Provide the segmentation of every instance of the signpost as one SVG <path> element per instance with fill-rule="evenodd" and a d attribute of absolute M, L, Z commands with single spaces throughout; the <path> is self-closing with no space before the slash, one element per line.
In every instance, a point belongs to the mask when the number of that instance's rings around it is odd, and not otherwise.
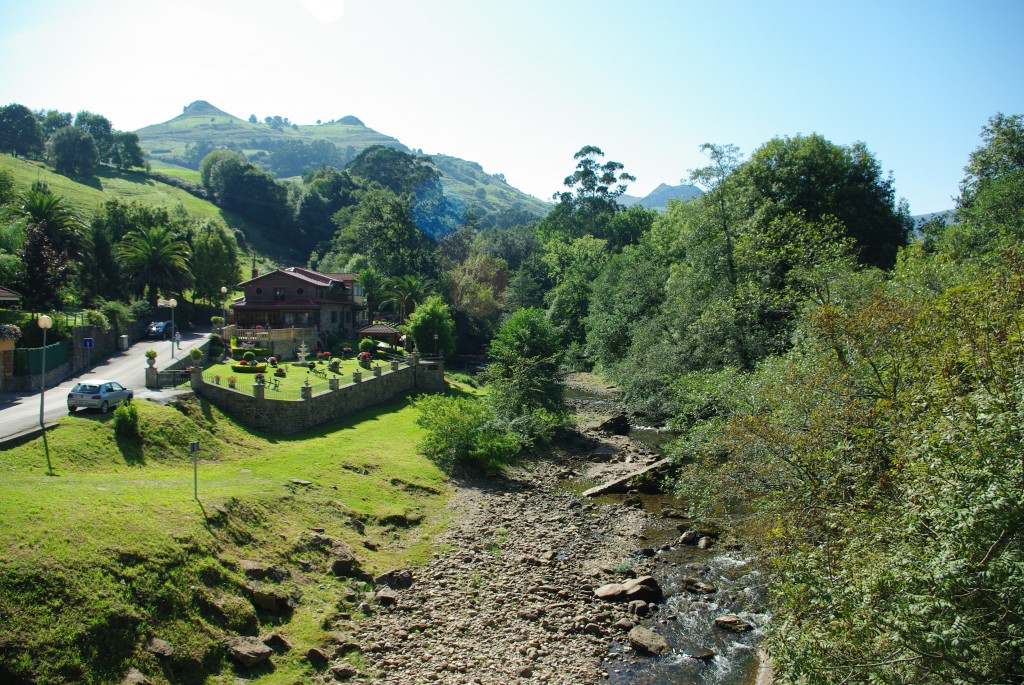
<path fill-rule="evenodd" d="M 91 371 L 91 353 L 94 346 L 94 339 L 90 337 L 86 337 L 82 339 L 82 348 L 86 351 L 87 361 L 87 373 Z"/>
<path fill-rule="evenodd" d="M 199 445 L 199 441 L 193 441 L 189 443 L 189 450 L 193 457 L 194 471 L 194 497 L 198 502 L 197 477 L 197 469 Z"/>

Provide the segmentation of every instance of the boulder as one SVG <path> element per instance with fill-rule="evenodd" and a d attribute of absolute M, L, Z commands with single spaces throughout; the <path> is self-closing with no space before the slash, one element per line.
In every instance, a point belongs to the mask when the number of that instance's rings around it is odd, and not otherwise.
<path fill-rule="evenodd" d="M 342 544 L 336 544 L 330 548 L 329 554 L 331 558 L 329 564 L 329 569 L 332 574 L 339 577 L 359 577 L 363 575 L 360 565 L 353 551 L 348 545 Z"/>
<path fill-rule="evenodd" d="M 715 618 L 715 623 L 718 627 L 728 631 L 737 633 L 751 631 L 754 626 L 750 623 L 739 617 L 733 614 L 728 614 Z"/>
<path fill-rule="evenodd" d="M 274 651 L 257 638 L 241 637 L 232 637 L 225 640 L 226 647 L 231 658 L 244 667 L 252 667 L 267 661 Z"/>
<path fill-rule="evenodd" d="M 594 593 L 596 597 L 608 602 L 622 602 L 641 601 L 645 603 L 661 601 L 663 594 L 660 586 L 652 576 L 643 576 L 636 578 L 629 579 L 621 583 L 615 583 L 607 584 L 596 589 Z"/>
<path fill-rule="evenodd" d="M 310 648 L 306 654 L 306 659 L 315 670 L 320 671 L 325 670 L 330 661 L 330 657 L 322 650 L 318 648 Z"/>
<path fill-rule="evenodd" d="M 630 423 L 628 417 L 625 413 L 619 412 L 600 423 L 596 428 L 599 431 L 612 435 L 628 435 L 630 428 Z"/>
<path fill-rule="evenodd" d="M 173 647 L 166 641 L 156 637 L 152 637 L 146 642 L 146 647 L 149 652 L 160 658 L 167 658 L 172 656 L 174 652 Z"/>
<path fill-rule="evenodd" d="M 602 586 L 593 591 L 595 595 L 598 599 L 610 602 L 622 601 L 626 592 L 626 588 L 621 583 L 611 583 Z"/>
<path fill-rule="evenodd" d="M 280 588 L 271 586 L 251 585 L 246 588 L 251 601 L 255 607 L 266 612 L 276 614 L 288 614 L 293 608 L 293 604 L 289 596 Z"/>
<path fill-rule="evenodd" d="M 377 604 L 383 607 L 388 607 L 396 605 L 398 601 L 398 595 L 396 591 L 390 587 L 384 586 L 374 594 L 374 600 Z"/>
<path fill-rule="evenodd" d="M 717 653 L 709 649 L 698 649 L 686 656 L 692 659 L 707 662 L 713 660 Z"/>
<path fill-rule="evenodd" d="M 120 682 L 120 685 L 152 685 L 150 680 L 136 668 L 131 668 Z"/>
<path fill-rule="evenodd" d="M 695 578 L 691 577 L 684 577 L 681 582 L 681 586 L 685 591 L 697 594 L 714 594 L 718 589 L 713 585 L 699 581 Z"/>
<path fill-rule="evenodd" d="M 357 669 L 348 662 L 342 662 L 330 668 L 331 675 L 337 680 L 346 680 L 351 678 L 358 674 Z"/>
<path fill-rule="evenodd" d="M 413 575 L 411 571 L 406 569 L 396 569 L 383 574 L 374 579 L 375 585 L 385 585 L 395 590 L 402 590 L 410 588 L 413 583 Z"/>
<path fill-rule="evenodd" d="M 628 638 L 631 647 L 637 652 L 641 654 L 658 655 L 667 653 L 671 650 L 671 646 L 666 638 L 652 631 L 641 626 L 636 626 L 629 631 Z"/>
<path fill-rule="evenodd" d="M 612 461 L 618 454 L 618 449 L 610 445 L 604 445 L 602 444 L 590 452 L 587 458 L 592 461 L 602 463 Z"/>
<path fill-rule="evenodd" d="M 273 650 L 278 653 L 284 653 L 292 650 L 292 644 L 283 636 L 279 633 L 273 632 L 260 638 L 262 642 Z"/>

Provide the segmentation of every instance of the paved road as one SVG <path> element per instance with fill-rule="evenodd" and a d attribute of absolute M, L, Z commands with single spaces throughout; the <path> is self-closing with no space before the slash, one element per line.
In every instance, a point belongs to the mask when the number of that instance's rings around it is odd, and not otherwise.
<path fill-rule="evenodd" d="M 145 387 L 145 350 L 152 348 L 158 351 L 157 364 L 158 369 L 171 362 L 172 346 L 171 341 L 142 339 L 124 352 L 117 352 L 105 360 L 97 363 L 92 369 L 66 379 L 57 386 L 47 388 L 44 400 L 45 422 L 49 424 L 68 414 L 66 402 L 68 392 L 79 381 L 94 379 L 113 379 L 134 390 L 136 399 L 165 400 L 183 392 L 167 389 L 149 389 Z M 0 442 L 8 438 L 39 427 L 40 392 L 0 394 Z M 181 349 L 173 351 L 176 359 L 188 355 L 188 350 L 201 344 L 207 339 L 207 333 L 203 332 L 182 333 Z"/>

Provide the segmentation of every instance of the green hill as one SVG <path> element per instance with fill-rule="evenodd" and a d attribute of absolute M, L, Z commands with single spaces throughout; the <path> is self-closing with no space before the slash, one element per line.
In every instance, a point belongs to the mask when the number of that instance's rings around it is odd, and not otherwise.
<path fill-rule="evenodd" d="M 97 167 L 94 175 L 86 177 L 71 177 L 59 174 L 41 162 L 21 159 L 0 153 L 0 170 L 11 171 L 18 191 L 26 190 L 36 181 L 45 182 L 54 193 L 65 197 L 70 205 L 88 219 L 108 200 L 115 199 L 138 202 L 177 211 L 183 210 L 192 216 L 219 220 L 234 232 L 241 248 L 288 262 L 305 262 L 307 255 L 288 253 L 287 241 L 274 241 L 265 236 L 265 227 L 253 225 L 235 213 L 223 209 L 183 188 L 172 184 L 175 178 L 194 185 L 199 181 L 197 172 L 165 165 L 154 165 L 154 173 L 139 171 L 120 172 L 108 167 Z M 161 176 L 173 177 L 161 181 Z"/>
<path fill-rule="evenodd" d="M 413 152 L 396 139 L 367 127 L 356 117 L 350 116 L 318 125 L 296 125 L 284 119 L 254 123 L 229 114 L 204 101 L 198 101 L 186 106 L 182 114 L 169 121 L 140 129 L 136 132 L 155 169 L 182 176 L 188 169 L 196 170 L 203 156 L 213 149 L 224 148 L 235 150 L 279 179 L 294 178 L 309 170 L 327 165 L 342 168 L 370 145 L 382 145 L 408 152 Z M 446 196 L 467 211 L 473 212 L 484 226 L 506 226 L 542 217 L 550 210 L 548 204 L 510 186 L 499 177 L 485 172 L 479 164 L 454 157 L 439 154 L 431 156 L 442 175 L 442 183 Z"/>

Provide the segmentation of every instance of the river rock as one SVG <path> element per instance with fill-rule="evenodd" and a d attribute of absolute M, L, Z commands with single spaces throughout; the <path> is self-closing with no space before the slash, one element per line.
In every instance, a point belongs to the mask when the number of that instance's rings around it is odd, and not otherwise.
<path fill-rule="evenodd" d="M 663 596 L 662 588 L 652 576 L 646 575 L 636 578 L 627 580 L 622 584 L 626 589 L 625 598 L 627 601 L 640 600 L 647 602 L 657 602 L 661 600 Z"/>
<path fill-rule="evenodd" d="M 619 435 L 623 436 L 628 434 L 630 429 L 630 423 L 628 417 L 625 413 L 619 412 L 610 417 L 599 424 L 595 429 L 601 432 L 612 435 Z"/>
<path fill-rule="evenodd" d="M 318 648 L 310 648 L 306 654 L 306 659 L 315 670 L 322 671 L 329 665 L 330 658 L 324 651 Z"/>
<path fill-rule="evenodd" d="M 613 460 L 618 455 L 619 450 L 613 446 L 609 445 L 599 445 L 598 447 L 591 451 L 588 458 L 592 461 L 601 463 Z"/>
<path fill-rule="evenodd" d="M 713 585 L 700 581 L 692 577 L 684 577 L 681 582 L 681 586 L 685 591 L 697 594 L 713 594 L 717 592 L 717 588 Z"/>
<path fill-rule="evenodd" d="M 243 666 L 251 667 L 267 661 L 274 651 L 257 638 L 241 637 L 226 638 L 225 643 L 230 657 Z"/>
<path fill-rule="evenodd" d="M 351 678 L 358 674 L 358 670 L 348 662 L 342 662 L 331 667 L 330 670 L 331 675 L 337 680 L 346 680 Z"/>
<path fill-rule="evenodd" d="M 405 569 L 396 569 L 383 574 L 377 577 L 373 582 L 377 585 L 385 585 L 395 590 L 404 590 L 411 587 L 414 579 L 412 571 Z"/>
<path fill-rule="evenodd" d="M 382 607 L 387 607 L 394 606 L 398 601 L 398 593 L 390 587 L 384 586 L 374 594 L 374 601 Z"/>
<path fill-rule="evenodd" d="M 717 653 L 709 649 L 698 649 L 686 656 L 692 659 L 707 662 L 713 660 Z"/>
<path fill-rule="evenodd" d="M 652 631 L 641 626 L 636 626 L 628 633 L 628 639 L 631 647 L 640 654 L 658 655 L 671 651 L 671 646 L 666 638 Z"/>
<path fill-rule="evenodd" d="M 746 632 L 752 630 L 754 626 L 738 616 L 733 614 L 728 614 L 715 618 L 715 623 L 718 627 L 735 633 Z"/>

